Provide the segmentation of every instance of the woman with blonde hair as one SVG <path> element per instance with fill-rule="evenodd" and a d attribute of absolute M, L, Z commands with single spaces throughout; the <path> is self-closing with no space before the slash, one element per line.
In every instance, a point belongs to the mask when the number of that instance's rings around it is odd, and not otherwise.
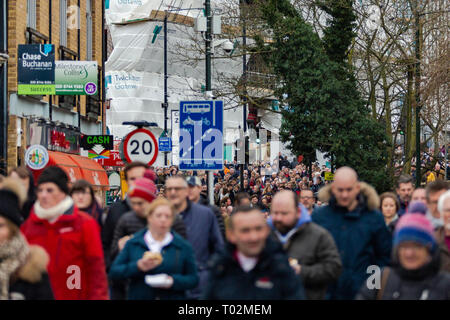
<path fill-rule="evenodd" d="M 114 280 L 122 280 L 129 279 L 128 300 L 175 300 L 186 299 L 186 290 L 193 289 L 197 286 L 199 280 L 196 266 L 194 253 L 191 245 L 178 234 L 171 230 L 176 215 L 173 205 L 165 198 L 157 198 L 150 205 L 147 217 L 148 227 L 136 233 L 127 243 L 113 263 L 108 276 Z"/>

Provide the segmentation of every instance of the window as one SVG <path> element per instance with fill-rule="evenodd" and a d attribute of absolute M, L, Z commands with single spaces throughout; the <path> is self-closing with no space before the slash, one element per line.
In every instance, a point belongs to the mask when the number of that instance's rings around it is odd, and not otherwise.
<path fill-rule="evenodd" d="M 87 61 L 91 61 L 93 58 L 93 29 L 92 8 L 92 1 L 90 0 L 86 0 L 86 26 L 87 38 L 86 57 Z"/>
<path fill-rule="evenodd" d="M 72 110 L 73 108 L 77 107 L 78 99 L 77 101 L 77 96 L 73 95 L 60 95 L 59 97 L 58 95 L 59 106 L 68 110 Z M 77 57 L 77 53 L 61 45 L 59 49 L 60 51 L 60 60 L 78 60 Z"/>
<path fill-rule="evenodd" d="M 28 0 L 27 3 L 27 27 L 29 27 L 35 29 L 36 29 L 36 0 Z"/>
<path fill-rule="evenodd" d="M 86 103 L 86 115 L 91 118 L 96 118 L 100 116 L 101 114 L 101 97 L 102 91 L 99 89 L 103 88 L 102 77 L 102 70 L 100 66 L 98 68 L 98 89 L 96 94 L 95 95 L 87 96 Z"/>
<path fill-rule="evenodd" d="M 60 45 L 63 46 L 67 46 L 67 0 L 60 0 Z"/>

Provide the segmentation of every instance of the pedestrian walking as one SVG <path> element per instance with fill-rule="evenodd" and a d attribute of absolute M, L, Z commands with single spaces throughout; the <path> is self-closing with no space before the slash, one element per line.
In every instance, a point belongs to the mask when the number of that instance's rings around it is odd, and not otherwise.
<path fill-rule="evenodd" d="M 82 211 L 87 213 L 96 220 L 100 227 L 102 226 L 103 209 L 99 204 L 96 199 L 94 190 L 91 184 L 87 180 L 80 179 L 75 182 L 72 187 L 70 193 L 75 205 Z"/>
<path fill-rule="evenodd" d="M 371 265 L 377 265 L 383 267 L 389 264 L 392 244 L 391 236 L 382 215 L 378 210 L 379 206 L 379 198 L 374 188 L 363 182 L 358 181 L 357 173 L 352 168 L 342 167 L 336 171 L 333 183 L 321 189 L 318 197 L 324 202 L 329 202 L 327 206 L 322 207 L 313 212 L 312 221 L 327 229 L 332 235 L 338 248 L 343 265 L 343 270 L 336 284 L 330 286 L 327 298 L 341 300 L 350 300 L 354 299 L 361 286 L 368 277 L 367 268 Z"/>
<path fill-rule="evenodd" d="M 27 196 L 25 202 L 22 207 L 21 212 L 23 219 L 25 220 L 27 219 L 36 200 L 36 193 L 33 175 L 28 168 L 21 166 L 23 167 L 18 167 L 12 170 L 9 176 L 16 179 L 19 179 L 25 188 Z"/>
<path fill-rule="evenodd" d="M 37 185 L 37 200 L 28 219 L 21 225 L 21 230 L 30 244 L 42 246 L 46 250 L 50 257 L 48 272 L 55 299 L 60 300 L 104 300 L 109 298 L 107 281 L 99 225 L 92 217 L 78 209 L 69 195 L 68 178 L 66 173 L 60 167 L 52 166 L 45 169 L 38 178 Z"/>
<path fill-rule="evenodd" d="M 295 271 L 301 278 L 305 288 L 305 293 L 308 300 L 313 300 L 324 299 L 328 285 L 334 282 L 338 279 L 342 269 L 342 263 L 335 243 L 332 236 L 327 230 L 312 222 L 310 215 L 305 207 L 300 203 L 297 194 L 291 191 L 281 191 L 274 196 L 271 208 L 271 212 L 268 223 L 272 230 L 274 236 L 282 245 L 289 257 L 291 265 Z"/>
<path fill-rule="evenodd" d="M 196 288 L 188 292 L 189 299 L 198 299 L 206 286 L 208 273 L 207 267 L 207 263 L 211 256 L 223 248 L 224 242 L 215 216 L 210 208 L 194 203 L 188 199 L 188 183 L 182 176 L 174 176 L 166 180 L 165 190 L 167 199 L 175 206 L 175 212 L 181 216 L 186 227 L 187 233 L 187 239 L 193 248 L 195 255 L 199 278 L 199 283 Z"/>
<path fill-rule="evenodd" d="M 269 236 L 270 230 L 261 211 L 253 207 L 236 207 L 230 219 L 230 226 L 227 236 L 229 241 L 225 250 L 214 256 L 209 265 L 210 273 L 206 288 L 203 294 L 203 299 L 212 300 L 300 300 L 305 298 L 303 286 L 300 279 L 289 265 L 288 258 L 280 244 Z"/>
<path fill-rule="evenodd" d="M 21 210 L 21 206 L 26 200 L 26 190 L 19 181 L 8 178 L 3 181 L 0 191 L 0 235 L 0 300 L 52 300 L 53 296 L 47 271 L 47 267 L 49 260 L 48 254 L 42 247 L 35 245 L 29 245 L 19 229 L 23 219 Z"/>
<path fill-rule="evenodd" d="M 435 237 L 439 246 L 440 251 L 441 265 L 441 270 L 448 272 L 450 272 L 450 191 L 446 191 L 445 193 L 440 196 L 438 203 L 438 210 L 441 214 L 441 218 L 443 221 L 443 226 L 439 227 L 435 230 Z"/>
<path fill-rule="evenodd" d="M 440 271 L 440 256 L 438 246 L 434 237 L 432 225 L 424 215 L 420 214 L 412 214 L 408 213 L 401 217 L 395 230 L 393 256 L 393 266 L 384 268 L 381 275 L 381 287 L 378 289 L 369 289 L 368 285 L 363 285 L 356 299 L 363 300 L 450 300 L 450 273 Z"/>
<path fill-rule="evenodd" d="M 386 192 L 380 195 L 380 210 L 383 215 L 386 225 L 390 231 L 391 235 L 393 235 L 398 218 L 399 220 L 398 212 L 400 208 L 400 203 L 397 196 L 391 192 Z"/>
<path fill-rule="evenodd" d="M 133 238 L 127 241 L 123 249 L 113 263 L 109 272 L 109 278 L 116 280 L 129 280 L 128 295 L 128 300 L 178 300 L 186 298 L 186 290 L 195 288 L 198 283 L 198 278 L 193 249 L 190 244 L 175 232 L 170 230 L 176 214 L 173 205 L 164 198 L 157 198 L 149 207 L 147 219 L 148 227 L 136 233 Z"/>

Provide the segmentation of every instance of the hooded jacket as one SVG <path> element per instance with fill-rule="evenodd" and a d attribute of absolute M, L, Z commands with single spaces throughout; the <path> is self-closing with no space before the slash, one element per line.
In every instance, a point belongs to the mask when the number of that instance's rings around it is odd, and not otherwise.
<path fill-rule="evenodd" d="M 10 280 L 10 285 L 9 292 L 10 300 L 53 300 L 54 298 L 47 272 L 47 267 L 49 260 L 49 256 L 42 247 L 32 245 L 30 248 L 30 252 L 26 262 L 16 273 Z"/>
<path fill-rule="evenodd" d="M 273 224 L 271 216 L 267 221 L 272 230 L 272 235 L 280 242 L 290 258 L 296 259 L 301 266 L 300 276 L 305 288 L 305 293 L 308 300 L 317 300 L 324 299 L 328 285 L 336 281 L 341 273 L 342 267 L 342 263 L 335 243 L 330 233 L 320 226 L 312 222 L 309 213 L 305 207 L 301 205 L 302 210 L 300 218 L 295 226 L 284 236 L 279 233 Z"/>
<path fill-rule="evenodd" d="M 80 211 L 76 206 L 72 206 L 53 223 L 38 217 L 33 209 L 29 217 L 20 228 L 30 244 L 35 244 L 44 248 L 50 256 L 48 272 L 53 292 L 56 300 L 108 300 L 108 288 L 99 226 L 97 222 L 86 213 Z"/>
<path fill-rule="evenodd" d="M 240 265 L 236 257 L 236 247 L 228 242 L 224 250 L 214 256 L 209 263 L 209 267 L 210 273 L 206 289 L 203 294 L 202 299 L 207 300 L 301 300 L 305 299 L 304 290 L 300 278 L 296 276 L 289 264 L 287 257 L 279 243 L 268 236 L 265 247 L 259 256 L 258 261 L 254 268 L 248 272 L 245 272 Z"/>
<path fill-rule="evenodd" d="M 379 198 L 374 188 L 364 182 L 360 182 L 360 193 L 358 197 L 358 204 L 355 209 L 349 212 L 347 208 L 339 207 L 331 190 L 331 184 L 319 190 L 319 199 L 330 204 L 316 209 L 312 215 L 312 220 L 329 231 L 332 235 L 339 251 L 343 266 L 342 273 L 336 284 L 331 286 L 328 293 L 328 299 L 335 299 L 352 300 L 355 296 L 368 276 L 367 268 L 372 265 L 376 265 L 381 268 L 389 264 L 392 245 L 392 238 L 382 215 L 378 210 L 379 206 Z"/>

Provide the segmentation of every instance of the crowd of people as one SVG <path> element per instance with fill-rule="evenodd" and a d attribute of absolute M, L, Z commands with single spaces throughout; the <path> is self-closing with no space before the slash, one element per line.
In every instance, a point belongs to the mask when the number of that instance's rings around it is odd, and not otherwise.
<path fill-rule="evenodd" d="M 424 188 L 414 189 L 413 176 L 401 175 L 394 190 L 379 195 L 372 186 L 359 180 L 357 172 L 345 166 L 335 171 L 333 181 L 326 179 L 329 168 L 315 164 L 310 168 L 280 156 L 275 164 L 257 163 L 243 168 L 236 164 L 227 164 L 223 170 L 214 174 L 214 205 L 207 200 L 207 177 L 205 172 L 179 171 L 177 167 L 155 168 L 139 162 L 128 163 L 123 170 L 128 189 L 126 196 L 105 208 L 96 196 L 92 185 L 82 179 L 71 184 L 64 170 L 55 166 L 46 168 L 35 182 L 27 168 L 16 168 L 6 177 L 0 178 L 0 299 L 113 300 L 177 300 L 181 299 L 236 300 L 286 299 L 301 300 L 404 300 L 450 300 L 450 188 L 447 181 L 436 179 Z M 371 286 L 370 279 L 374 268 L 380 270 L 380 286 Z"/>

